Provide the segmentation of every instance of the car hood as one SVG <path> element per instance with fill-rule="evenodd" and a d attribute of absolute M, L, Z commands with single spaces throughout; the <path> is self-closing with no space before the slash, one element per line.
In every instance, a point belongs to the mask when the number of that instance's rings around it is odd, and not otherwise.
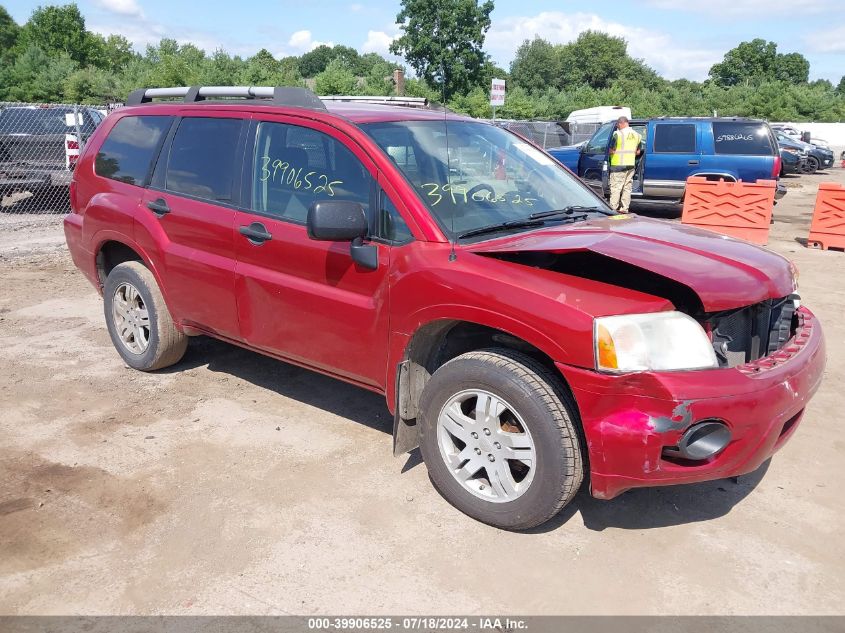
<path fill-rule="evenodd" d="M 589 251 L 636 266 L 689 287 L 698 295 L 705 310 L 711 312 L 751 305 L 766 299 L 784 297 L 794 292 L 795 286 L 790 261 L 762 247 L 712 232 L 663 221 L 627 216 L 615 216 L 582 222 L 575 225 L 562 225 L 465 246 L 466 250 L 481 254 L 532 252 L 546 252 L 558 254 L 581 251 Z"/>
<path fill-rule="evenodd" d="M 577 174 L 578 170 L 578 163 L 584 142 L 579 144 L 570 146 L 566 146 L 555 148 L 550 148 L 546 150 L 549 154 L 573 172 Z"/>

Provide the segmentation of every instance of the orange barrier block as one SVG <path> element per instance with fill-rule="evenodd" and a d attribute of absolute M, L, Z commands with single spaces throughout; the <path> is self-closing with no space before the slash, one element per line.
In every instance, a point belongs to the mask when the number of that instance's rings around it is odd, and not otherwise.
<path fill-rule="evenodd" d="M 808 239 L 808 245 L 825 249 L 832 248 L 845 248 L 845 186 L 834 183 L 820 183 Z"/>
<path fill-rule="evenodd" d="M 701 177 L 690 177 L 687 181 L 681 222 L 759 244 L 767 244 L 773 209 L 776 184 L 775 180 L 759 180 L 755 183 L 711 181 Z"/>

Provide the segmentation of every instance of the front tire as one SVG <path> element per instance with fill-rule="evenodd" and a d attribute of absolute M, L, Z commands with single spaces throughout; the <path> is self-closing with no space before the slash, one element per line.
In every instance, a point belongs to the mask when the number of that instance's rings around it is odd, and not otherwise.
<path fill-rule="evenodd" d="M 152 273 L 141 262 L 132 261 L 119 264 L 109 273 L 104 289 L 104 312 L 109 333 L 115 347 L 128 366 L 143 371 L 152 371 L 173 365 L 182 358 L 186 350 L 188 337 L 176 328 Z"/>
<path fill-rule="evenodd" d="M 434 486 L 454 507 L 479 521 L 508 530 L 525 530 L 546 522 L 559 512 L 575 495 L 583 479 L 583 465 L 577 425 L 577 409 L 556 375 L 527 355 L 507 349 L 489 349 L 462 354 L 440 367 L 425 386 L 420 401 L 420 442 L 422 455 Z"/>

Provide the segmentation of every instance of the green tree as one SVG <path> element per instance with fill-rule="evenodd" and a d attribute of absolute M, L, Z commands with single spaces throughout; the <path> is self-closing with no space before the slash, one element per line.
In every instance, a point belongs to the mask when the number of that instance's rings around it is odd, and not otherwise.
<path fill-rule="evenodd" d="M 311 78 L 324 71 L 334 56 L 332 47 L 325 45 L 319 45 L 312 50 L 302 55 L 299 59 L 299 71 L 302 77 Z"/>
<path fill-rule="evenodd" d="M 480 86 L 486 90 L 489 91 L 491 87 L 491 81 L 493 78 L 509 80 L 510 76 L 509 73 L 502 68 L 496 65 L 489 56 L 486 56 L 485 60 L 482 66 L 480 74 Z"/>
<path fill-rule="evenodd" d="M 21 30 L 17 23 L 14 21 L 6 9 L 0 5 L 0 60 L 16 45 Z"/>
<path fill-rule="evenodd" d="M 785 54 L 778 54 L 775 62 L 775 66 L 773 70 L 774 79 L 792 83 L 807 83 L 809 79 L 809 72 L 810 66 L 809 62 L 804 56 L 796 52 Z"/>
<path fill-rule="evenodd" d="M 377 53 L 371 52 L 359 56 L 356 65 L 353 70 L 357 76 L 365 76 L 370 74 L 376 65 L 390 63 Z"/>
<path fill-rule="evenodd" d="M 24 46 L 36 46 L 49 56 L 67 55 L 71 59 L 77 63 L 86 63 L 91 49 L 89 35 L 85 28 L 85 22 L 76 4 L 72 3 L 64 6 L 49 6 L 36 8 L 22 30 L 19 39 Z"/>
<path fill-rule="evenodd" d="M 809 75 L 809 62 L 799 53 L 778 54 L 776 43 L 757 38 L 748 42 L 743 42 L 726 53 L 722 61 L 711 67 L 709 75 L 712 80 L 721 86 L 756 85 L 772 80 L 796 83 L 807 83 Z"/>
<path fill-rule="evenodd" d="M 631 57 L 627 51 L 627 43 L 624 38 L 612 36 L 605 33 L 588 30 L 580 34 L 576 40 L 558 49 L 560 74 L 560 79 L 556 84 L 563 89 L 570 88 L 586 84 L 596 89 L 609 88 L 616 80 L 627 79 L 636 81 L 642 86 L 650 88 L 658 87 L 662 81 L 655 71 L 639 60 Z"/>
<path fill-rule="evenodd" d="M 388 95 L 393 94 L 395 88 L 392 75 L 395 65 L 383 60 L 372 66 L 368 73 L 364 77 L 364 83 L 361 90 L 362 94 L 373 95 Z"/>
<path fill-rule="evenodd" d="M 183 86 L 197 85 L 201 76 L 205 59 L 205 53 L 192 44 L 179 45 L 175 40 L 168 38 L 163 38 L 157 46 L 147 46 L 146 60 L 150 67 L 147 76 L 148 83 L 152 86 Z"/>
<path fill-rule="evenodd" d="M 808 83 L 811 88 L 818 88 L 823 89 L 829 91 L 833 91 L 834 89 L 832 82 L 826 79 L 818 79 Z"/>
<path fill-rule="evenodd" d="M 331 60 L 323 72 L 317 74 L 315 78 L 315 86 L 317 94 L 326 95 L 348 95 L 356 93 L 357 79 L 350 69 L 340 58 Z"/>
<path fill-rule="evenodd" d="M 122 35 L 110 35 L 106 37 L 90 32 L 86 34 L 88 39 L 86 46 L 87 48 L 86 60 L 89 64 L 114 73 L 125 67 L 135 55 L 130 42 Z"/>
<path fill-rule="evenodd" d="M 561 78 L 560 56 L 554 45 L 538 36 L 531 40 L 525 40 L 518 48 L 510 68 L 510 76 L 514 86 L 519 86 L 529 91 L 542 90 L 550 86 L 559 86 Z"/>
<path fill-rule="evenodd" d="M 361 71 L 359 67 L 360 63 L 360 57 L 356 49 L 343 45 L 336 45 L 331 48 L 331 60 L 339 59 L 355 74 L 360 76 L 367 73 Z"/>
<path fill-rule="evenodd" d="M 63 90 L 66 101 L 74 103 L 100 104 L 118 101 L 123 98 L 118 91 L 118 86 L 113 74 L 98 68 L 90 67 L 78 70 L 68 76 L 63 85 Z"/>
<path fill-rule="evenodd" d="M 401 25 L 402 35 L 391 43 L 390 51 L 394 54 L 403 56 L 420 77 L 430 85 L 436 85 L 442 89 L 447 100 L 455 94 L 465 93 L 478 84 L 485 59 L 483 48 L 485 34 L 491 25 L 490 14 L 494 6 L 492 0 L 487 0 L 480 4 L 475 0 L 403 0 L 396 21 Z"/>
<path fill-rule="evenodd" d="M 234 85 L 242 75 L 246 66 L 245 62 L 239 57 L 232 57 L 222 49 L 217 49 L 213 53 L 206 61 L 203 68 L 201 79 L 202 85 L 217 86 L 221 86 Z"/>
<path fill-rule="evenodd" d="M 845 97 L 845 76 L 842 76 L 835 90 L 836 93 L 841 96 Z"/>
<path fill-rule="evenodd" d="M 246 66 L 241 77 L 242 81 L 247 84 L 259 86 L 274 85 L 280 69 L 278 61 L 273 56 L 270 52 L 262 48 L 253 56 L 246 60 Z"/>

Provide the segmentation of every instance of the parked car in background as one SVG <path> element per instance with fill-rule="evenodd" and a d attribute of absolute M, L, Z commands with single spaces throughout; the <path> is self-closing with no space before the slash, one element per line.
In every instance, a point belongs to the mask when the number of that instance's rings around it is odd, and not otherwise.
<path fill-rule="evenodd" d="M 77 126 L 73 106 L 11 106 L 0 110 L 0 197 L 18 191 L 27 191 L 46 200 L 66 200 L 72 171 L 78 155 L 79 143 L 77 136 L 77 127 L 84 142 L 104 118 L 95 108 L 79 107 L 76 112 L 79 118 Z"/>
<path fill-rule="evenodd" d="M 694 176 L 732 181 L 754 182 L 760 179 L 777 179 L 781 172 L 781 157 L 774 135 L 766 122 L 752 119 L 736 118 L 659 118 L 646 120 L 632 120 L 629 125 L 643 136 L 643 154 L 637 159 L 632 195 L 632 201 L 678 205 L 683 199 L 687 178 Z M 609 189 L 608 177 L 609 147 L 616 125 L 615 121 L 602 125 L 591 139 L 581 147 L 551 148 L 548 152 L 575 173 L 598 193 L 607 196 Z M 780 199 L 786 192 L 785 187 L 778 185 L 776 197 Z"/>
<path fill-rule="evenodd" d="M 812 144 L 797 140 L 778 131 L 774 131 L 779 145 L 782 149 L 786 147 L 801 150 L 806 155 L 806 160 L 802 168 L 804 173 L 814 173 L 820 169 L 825 169 L 831 167 L 834 163 L 834 155 L 833 151 L 816 146 Z"/>
<path fill-rule="evenodd" d="M 806 173 L 807 156 L 805 151 L 796 146 L 780 146 L 781 164 L 781 169 L 780 176 Z"/>
<path fill-rule="evenodd" d="M 124 363 L 146 372 L 179 363 L 192 335 L 209 335 L 382 393 L 394 418 L 394 452 L 398 457 L 418 446 L 435 487 L 454 507 L 479 520 L 508 529 L 525 529 L 544 523 L 570 502 L 585 481 L 596 498 L 609 499 L 630 488 L 712 480 L 754 471 L 794 434 L 826 364 L 821 325 L 797 296 L 797 271 L 788 260 L 764 248 L 706 231 L 614 212 L 558 162 L 517 135 L 490 124 L 444 112 L 380 105 L 322 101 L 302 88 L 182 88 L 137 91 L 95 131 L 72 175 L 72 211 L 63 222 L 72 260 L 104 297 L 104 318 L 113 343 Z M 758 129 L 732 126 L 722 134 L 754 135 Z M 184 101 L 149 102 L 156 97 L 182 97 Z M 307 444 L 307 424 L 297 429 Z"/>
<path fill-rule="evenodd" d="M 798 140 L 804 142 L 809 143 L 824 149 L 831 149 L 829 143 L 825 140 L 813 136 L 808 132 L 799 130 L 791 125 L 785 124 L 770 124 L 770 126 L 774 131 L 782 133 L 794 140 Z"/>

